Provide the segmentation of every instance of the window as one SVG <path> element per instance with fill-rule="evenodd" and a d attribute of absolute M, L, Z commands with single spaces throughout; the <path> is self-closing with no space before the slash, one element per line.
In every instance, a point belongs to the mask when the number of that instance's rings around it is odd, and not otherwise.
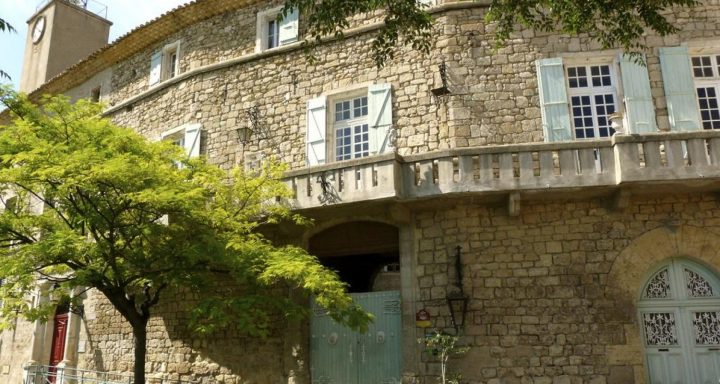
<path fill-rule="evenodd" d="M 101 87 L 99 86 L 91 90 L 90 100 L 93 102 L 99 102 L 100 98 Z"/>
<path fill-rule="evenodd" d="M 164 140 L 170 141 L 179 146 L 184 148 L 189 158 L 190 157 L 196 157 L 200 155 L 201 135 L 201 124 L 187 124 L 176 128 L 166 131 L 161 134 L 161 139 Z"/>
<path fill-rule="evenodd" d="M 575 66 L 567 67 L 567 77 L 570 100 L 572 122 L 574 130 L 574 138 L 579 139 L 605 137 L 613 136 L 614 131 L 610 126 L 609 116 L 615 112 L 617 99 L 612 72 L 610 65 L 591 65 L 587 66 Z"/>
<path fill-rule="evenodd" d="M 700 115 L 700 119 L 703 129 L 720 129 L 720 108 L 718 100 L 720 93 L 720 55 L 704 55 L 700 56 L 691 56 L 691 64 Z"/>
<path fill-rule="evenodd" d="M 172 78 L 179 74 L 180 42 L 176 42 L 166 46 L 161 50 L 153 54 L 151 58 L 151 63 L 149 83 L 151 86 Z"/>
<path fill-rule="evenodd" d="M 563 58 L 555 58 L 541 59 L 536 62 L 537 70 L 542 121 L 545 141 L 567 141 L 577 139 L 593 139 L 609 137 L 615 133 L 608 116 L 620 111 L 624 112 L 623 125 L 628 133 L 644 133 L 657 131 L 647 68 L 637 63 L 627 56 L 619 55 L 617 57 L 577 58 L 565 63 Z M 622 86 L 623 95 L 617 90 Z"/>
<path fill-rule="evenodd" d="M 325 163 L 327 158 L 333 161 L 341 161 L 365 157 L 393 151 L 392 126 L 392 93 L 390 84 L 375 84 L 367 87 L 328 96 L 324 95 L 308 101 L 306 125 L 307 133 L 306 141 L 307 145 L 307 165 L 316 165 Z"/>
<path fill-rule="evenodd" d="M 256 52 L 261 52 L 298 41 L 298 11 L 295 10 L 282 17 L 282 7 L 278 7 L 258 13 L 257 20 Z"/>
<path fill-rule="evenodd" d="M 347 160 L 354 158 L 365 157 L 369 155 L 369 145 L 368 110 L 368 100 L 367 96 L 352 98 L 354 99 L 343 100 L 335 102 L 335 117 L 333 126 L 335 135 L 335 161 Z"/>

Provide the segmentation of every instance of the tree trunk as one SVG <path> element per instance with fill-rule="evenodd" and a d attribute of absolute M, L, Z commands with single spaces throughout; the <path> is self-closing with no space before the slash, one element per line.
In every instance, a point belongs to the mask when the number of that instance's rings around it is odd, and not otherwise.
<path fill-rule="evenodd" d="M 148 319 L 144 319 L 143 324 L 133 325 L 134 347 L 134 384 L 145 384 L 145 370 L 147 346 L 147 323 Z"/>

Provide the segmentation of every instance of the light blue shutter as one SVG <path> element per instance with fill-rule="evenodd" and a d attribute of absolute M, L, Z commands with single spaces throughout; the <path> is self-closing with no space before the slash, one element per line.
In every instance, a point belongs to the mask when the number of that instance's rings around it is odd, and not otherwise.
<path fill-rule="evenodd" d="M 294 42 L 298 40 L 298 19 L 299 13 L 297 8 L 294 8 L 291 13 L 285 15 L 279 25 L 279 44 L 282 45 L 288 44 Z"/>
<path fill-rule="evenodd" d="M 627 55 L 621 55 L 620 64 L 623 88 L 623 98 L 627 115 L 628 133 L 649 133 L 657 131 L 656 127 L 655 116 L 647 67 L 636 63 Z"/>
<path fill-rule="evenodd" d="M 307 160 L 307 164 L 311 166 L 325 163 L 326 159 L 326 96 L 321 96 L 317 98 L 309 100 L 307 104 L 307 112 L 306 135 L 307 151 L 306 156 Z"/>
<path fill-rule="evenodd" d="M 546 141 L 552 142 L 557 141 L 567 141 L 573 139 L 568 107 L 568 102 L 562 58 L 549 58 L 547 59 L 541 59 L 536 61 L 541 112 L 544 136 Z"/>
<path fill-rule="evenodd" d="M 660 61 L 671 129 L 674 131 L 684 131 L 699 130 L 701 126 L 699 113 L 696 100 L 696 92 L 692 75 L 687 47 L 681 46 L 676 47 L 668 47 L 660 48 Z"/>
<path fill-rule="evenodd" d="M 201 124 L 190 124 L 185 129 L 183 145 L 189 158 L 198 157 L 200 153 L 201 131 Z"/>
<path fill-rule="evenodd" d="M 162 52 L 155 52 L 151 57 L 149 83 L 151 86 L 160 82 L 161 78 L 162 56 Z"/>
<path fill-rule="evenodd" d="M 369 86 L 368 93 L 368 109 L 370 152 L 372 154 L 378 154 L 388 152 L 392 150 L 392 139 L 391 135 L 392 131 L 392 109 L 391 84 L 376 84 Z"/>

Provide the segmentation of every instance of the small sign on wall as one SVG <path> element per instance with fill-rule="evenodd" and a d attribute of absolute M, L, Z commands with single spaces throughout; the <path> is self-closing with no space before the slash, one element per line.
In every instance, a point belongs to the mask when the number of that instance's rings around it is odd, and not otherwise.
<path fill-rule="evenodd" d="M 2 368 L 2 374 L 6 375 L 9 374 L 10 368 L 10 366 L 8 365 L 3 365 Z"/>
<path fill-rule="evenodd" d="M 429 312 L 425 309 L 424 308 L 419 310 L 416 314 L 416 326 L 422 328 L 427 328 L 431 326 L 431 318 Z"/>

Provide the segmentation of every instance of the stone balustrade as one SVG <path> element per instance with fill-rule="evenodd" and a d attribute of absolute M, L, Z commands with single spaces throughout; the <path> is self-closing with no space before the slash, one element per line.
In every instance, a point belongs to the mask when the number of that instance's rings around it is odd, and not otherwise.
<path fill-rule="evenodd" d="M 452 149 L 402 157 L 390 154 L 322 165 L 289 172 L 285 180 L 295 193 L 294 208 L 303 209 L 335 204 L 387 199 L 410 200 L 444 194 L 492 194 L 553 191 L 564 189 L 598 187 L 616 187 L 624 184 L 665 182 L 686 184 L 692 180 L 706 184 L 714 179 L 720 179 L 720 131 L 698 131 L 677 133 L 659 133 L 639 135 L 616 135 L 608 139 L 555 143 L 537 143 Z"/>

